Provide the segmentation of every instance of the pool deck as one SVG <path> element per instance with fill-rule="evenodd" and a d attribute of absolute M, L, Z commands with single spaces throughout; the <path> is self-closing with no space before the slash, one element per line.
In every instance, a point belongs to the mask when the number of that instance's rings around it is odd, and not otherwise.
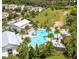
<path fill-rule="evenodd" d="M 65 46 L 61 42 L 62 39 L 63 39 L 63 36 L 61 35 L 61 33 L 55 34 L 54 32 L 55 32 L 55 28 L 51 27 L 51 31 L 53 33 L 54 37 L 53 38 L 49 38 L 47 37 L 48 33 L 46 32 L 46 29 L 43 28 L 39 28 L 37 30 L 34 30 L 34 28 L 32 28 L 28 30 L 28 34 L 27 35 L 23 35 L 23 36 L 25 38 L 25 37 L 30 37 L 31 38 L 31 43 L 30 44 L 33 45 L 34 44 L 35 45 L 35 44 L 38 44 L 38 45 L 46 43 L 47 41 L 51 41 L 55 47 L 61 47 L 61 48 L 65 48 Z M 35 33 L 35 35 L 33 35 Z M 45 39 L 44 36 L 45 36 Z M 58 40 L 57 40 L 58 37 Z M 43 42 L 43 41 L 45 41 Z M 35 32 L 36 32 L 36 33 Z M 51 40 L 52 39 L 52 40 Z"/>

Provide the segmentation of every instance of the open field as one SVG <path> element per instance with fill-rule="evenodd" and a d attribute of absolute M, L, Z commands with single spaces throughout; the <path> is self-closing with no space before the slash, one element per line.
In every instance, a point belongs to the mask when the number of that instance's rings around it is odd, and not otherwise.
<path fill-rule="evenodd" d="M 34 18 L 31 20 L 36 21 L 37 21 L 41 24 L 39 25 L 43 24 L 41 25 L 46 24 L 49 26 L 53 26 L 53 25 L 56 21 L 57 25 L 56 23 L 55 26 L 60 26 L 64 25 L 64 21 L 68 12 L 68 10 L 52 10 L 50 8 L 46 9 L 46 10 L 42 12 Z"/>

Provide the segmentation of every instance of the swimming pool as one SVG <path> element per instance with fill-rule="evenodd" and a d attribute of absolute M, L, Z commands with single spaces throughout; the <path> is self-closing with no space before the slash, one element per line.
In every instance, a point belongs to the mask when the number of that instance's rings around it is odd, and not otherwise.
<path fill-rule="evenodd" d="M 39 45 L 46 43 L 44 42 L 48 42 L 45 40 L 46 36 L 48 36 L 48 31 L 47 33 L 45 29 L 39 29 L 35 31 L 32 33 L 37 35 L 37 37 L 32 37 L 31 40 L 31 44 L 30 42 L 31 46 L 35 47 L 37 43 Z"/>

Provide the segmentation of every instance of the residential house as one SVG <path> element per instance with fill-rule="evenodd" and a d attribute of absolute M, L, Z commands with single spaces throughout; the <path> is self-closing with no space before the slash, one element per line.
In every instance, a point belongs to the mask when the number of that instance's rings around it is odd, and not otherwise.
<path fill-rule="evenodd" d="M 52 38 L 52 42 L 50 38 L 46 38 L 47 41 L 51 41 L 53 45 L 54 46 L 57 53 L 62 54 L 64 53 L 65 49 L 65 45 L 61 43 L 60 39 L 58 40 Z"/>
<path fill-rule="evenodd" d="M 59 54 L 63 54 L 65 50 L 65 45 L 60 42 L 61 41 L 56 40 L 52 40 L 53 45 L 55 48 L 57 53 Z"/>
<path fill-rule="evenodd" d="M 69 29 L 61 29 L 60 32 L 61 34 L 66 36 L 70 36 Z"/>
<path fill-rule="evenodd" d="M 29 11 L 36 11 L 34 12 L 39 11 L 40 12 L 45 9 L 45 8 L 38 6 L 25 6 L 25 9 Z"/>
<path fill-rule="evenodd" d="M 63 37 L 59 32 L 58 34 L 54 34 L 54 39 L 58 39 L 59 40 L 63 39 Z"/>
<path fill-rule="evenodd" d="M 31 10 L 36 12 L 37 11 L 41 12 L 44 8 L 40 7 L 32 7 L 32 9 Z"/>
<path fill-rule="evenodd" d="M 2 4 L 2 7 L 6 9 L 8 9 L 8 4 Z"/>
<path fill-rule="evenodd" d="M 18 9 L 19 8 L 22 10 L 24 10 L 25 5 L 18 5 Z"/>
<path fill-rule="evenodd" d="M 30 11 L 31 11 L 32 7 L 33 6 L 27 5 L 29 6 L 25 6 L 24 9 Z"/>
<path fill-rule="evenodd" d="M 23 43 L 22 42 L 21 36 L 17 35 L 13 32 L 7 31 L 3 32 L 2 33 L 2 56 L 6 56 L 7 57 L 9 55 L 14 55 L 19 53 L 16 51 L 16 48 L 21 44 L 19 43 Z"/>
<path fill-rule="evenodd" d="M 21 29 L 25 28 L 25 26 L 29 26 L 30 24 L 29 25 L 30 21 L 26 19 L 22 19 L 24 20 L 17 21 L 16 23 L 10 24 L 10 29 L 14 31 L 14 30 L 19 32 Z"/>
<path fill-rule="evenodd" d="M 8 7 L 9 10 L 13 10 L 17 8 L 18 6 L 14 4 L 9 4 Z"/>
<path fill-rule="evenodd" d="M 64 48 L 66 47 L 60 42 L 56 40 L 52 40 L 52 42 L 55 47 Z"/>
<path fill-rule="evenodd" d="M 3 19 L 9 16 L 9 13 L 7 12 L 2 12 L 2 19 Z"/>

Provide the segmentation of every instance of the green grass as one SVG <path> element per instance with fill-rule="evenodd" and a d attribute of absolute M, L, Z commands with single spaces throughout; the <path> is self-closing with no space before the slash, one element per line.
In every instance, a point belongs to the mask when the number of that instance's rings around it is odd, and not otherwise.
<path fill-rule="evenodd" d="M 40 13 L 34 18 L 31 20 L 36 21 L 37 21 L 41 24 L 44 24 L 46 21 L 49 27 L 50 26 L 52 25 L 54 21 L 59 20 L 63 15 L 64 11 L 62 10 L 52 10 L 49 8 Z M 47 15 L 46 16 L 46 14 L 47 14 Z M 48 21 L 47 22 L 47 20 L 48 20 Z"/>
<path fill-rule="evenodd" d="M 61 10 L 51 10 L 49 7 L 48 9 L 42 12 L 34 18 L 37 20 L 41 19 L 42 20 L 51 19 L 55 20 L 59 18 L 63 13 L 63 11 Z M 45 15 L 47 12 L 47 16 Z"/>
<path fill-rule="evenodd" d="M 45 58 L 47 59 L 68 59 L 66 57 L 62 56 L 51 56 L 49 57 Z"/>

